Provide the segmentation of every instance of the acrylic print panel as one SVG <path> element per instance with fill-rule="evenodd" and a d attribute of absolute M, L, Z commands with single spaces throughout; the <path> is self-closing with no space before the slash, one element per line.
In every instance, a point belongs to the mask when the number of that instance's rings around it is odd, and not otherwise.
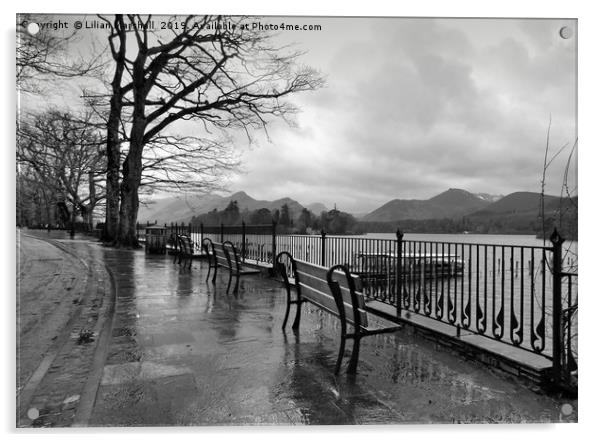
<path fill-rule="evenodd" d="M 17 15 L 17 362 L 17 427 L 177 426 L 577 422 L 578 416 L 578 288 L 576 64 L 578 27 L 576 19 L 433 18 L 92 15 Z"/>

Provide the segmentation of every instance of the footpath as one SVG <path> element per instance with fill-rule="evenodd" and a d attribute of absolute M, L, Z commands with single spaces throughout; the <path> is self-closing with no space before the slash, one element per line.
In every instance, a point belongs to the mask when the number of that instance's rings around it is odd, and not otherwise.
<path fill-rule="evenodd" d="M 91 247 L 89 241 L 82 239 L 68 242 L 34 238 L 25 231 L 17 234 L 18 257 L 17 284 L 17 427 L 64 427 L 87 421 L 94 398 L 89 396 L 95 394 L 98 381 L 91 374 L 102 371 L 102 352 L 96 352 L 101 344 L 99 337 L 112 318 L 114 305 L 114 290 L 111 285 L 111 279 L 104 264 L 101 251 L 96 247 Z"/>

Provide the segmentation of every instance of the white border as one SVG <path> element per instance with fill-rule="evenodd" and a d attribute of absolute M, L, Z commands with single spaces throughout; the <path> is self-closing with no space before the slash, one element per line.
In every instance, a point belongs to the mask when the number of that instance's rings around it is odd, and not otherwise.
<path fill-rule="evenodd" d="M 384 440 L 402 438 L 409 440 L 475 439 L 491 441 L 513 438 L 539 438 L 549 440 L 589 439 L 592 434 L 601 433 L 596 425 L 599 421 L 601 345 L 602 333 L 595 331 L 600 318 L 602 291 L 594 281 L 594 274 L 599 273 L 600 257 L 600 197 L 600 141 L 602 130 L 600 80 L 602 76 L 600 65 L 602 18 L 595 6 L 596 2 L 583 0 L 545 1 L 510 0 L 491 2 L 471 0 L 406 2 L 395 4 L 378 0 L 329 3 L 323 0 L 305 0 L 294 3 L 274 0 L 248 2 L 223 0 L 205 3 L 201 0 L 172 2 L 144 1 L 130 2 L 107 0 L 101 2 L 47 1 L 40 0 L 17 2 L 8 0 L 2 6 L 2 78 L 4 105 L 2 109 L 2 187 L 4 214 L 0 219 L 0 230 L 3 236 L 4 259 L 0 266 L 5 287 L 4 320 L 5 350 L 2 381 L 2 427 L 9 437 L 15 436 L 14 394 L 15 370 L 10 368 L 15 360 L 14 293 L 15 263 L 14 128 L 15 114 L 14 81 L 15 13 L 21 12 L 78 13 L 120 12 L 253 14 L 258 15 L 411 16 L 478 17 L 546 17 L 579 18 L 579 139 L 580 222 L 581 300 L 579 345 L 581 349 L 580 374 L 579 425 L 477 425 L 458 427 L 439 425 L 426 426 L 277 428 L 271 427 L 254 427 L 147 429 L 107 429 L 40 431 L 18 431 L 20 440 L 41 437 L 62 440 L 103 440 L 117 437 L 131 440 L 139 437 L 160 441 L 171 432 L 179 439 L 218 438 L 261 440 L 304 440 L 309 437 Z"/>

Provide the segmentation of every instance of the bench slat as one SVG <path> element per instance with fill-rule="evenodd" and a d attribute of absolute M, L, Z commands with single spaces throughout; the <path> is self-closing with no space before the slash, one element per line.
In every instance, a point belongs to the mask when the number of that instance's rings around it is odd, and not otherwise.
<path fill-rule="evenodd" d="M 214 245 L 215 256 L 214 257 L 218 266 L 229 269 L 234 273 L 241 276 L 246 275 L 259 274 L 262 270 L 244 266 L 244 263 L 240 262 L 240 258 L 237 250 L 233 248 L 230 244 L 225 245 L 229 250 L 231 264 L 229 261 L 223 247 L 223 243 L 219 243 L 215 242 Z M 230 264 L 234 268 L 230 268 Z"/>
<path fill-rule="evenodd" d="M 225 264 L 227 267 L 227 259 L 222 247 L 222 243 L 214 243 L 214 248 L 215 258 L 218 262 L 218 264 Z"/>
<path fill-rule="evenodd" d="M 330 287 L 325 279 L 316 277 L 297 268 L 297 272 L 299 281 L 305 284 L 313 287 L 325 293 L 331 294 Z M 342 285 L 337 278 L 340 287 L 343 300 L 346 304 L 352 305 L 351 294 L 348 287 L 346 285 Z M 365 306 L 365 300 L 363 295 L 356 292 L 356 298 L 358 302 L 358 307 L 363 309 Z"/>
<path fill-rule="evenodd" d="M 224 256 L 217 253 L 216 253 L 215 257 L 218 262 L 219 263 L 223 263 L 227 265 L 227 258 Z"/>
<path fill-rule="evenodd" d="M 308 263 L 303 261 L 295 260 L 297 269 L 298 272 L 302 272 L 324 280 L 326 280 L 327 268 Z M 333 279 L 338 282 L 341 288 L 349 289 L 345 275 L 339 271 L 335 271 L 333 274 Z M 356 275 L 351 274 L 353 279 L 356 291 L 362 291 L 362 286 L 361 279 Z"/>
<path fill-rule="evenodd" d="M 319 291 L 313 287 L 302 283 L 300 283 L 303 291 L 303 297 L 311 302 L 316 304 L 329 311 L 334 315 L 339 316 L 339 314 L 334 297 L 326 293 Z M 353 310 L 351 305 L 345 303 L 344 305 L 345 309 L 346 321 L 353 324 L 354 322 Z M 363 327 L 367 327 L 368 323 L 367 314 L 364 310 L 358 309 L 360 320 L 360 325 Z"/>

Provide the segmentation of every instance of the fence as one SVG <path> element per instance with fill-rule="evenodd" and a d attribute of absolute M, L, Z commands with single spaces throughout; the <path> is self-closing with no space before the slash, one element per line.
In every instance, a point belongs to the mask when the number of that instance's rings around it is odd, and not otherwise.
<path fill-rule="evenodd" d="M 247 261 L 261 262 L 271 264 L 275 255 L 275 225 L 271 224 L 263 225 L 248 225 L 244 224 L 233 226 L 210 226 L 172 223 L 163 225 L 167 236 L 167 248 L 176 250 L 178 246 L 174 236 L 182 233 L 191 237 L 194 253 L 202 254 L 201 245 L 204 238 L 208 238 L 215 242 L 231 241 L 240 252 L 241 258 Z M 152 225 L 137 225 L 137 235 L 139 240 L 145 240 L 146 228 Z"/>
<path fill-rule="evenodd" d="M 551 239 L 551 246 L 536 246 L 405 240 L 399 231 L 396 239 L 380 239 L 361 237 L 314 235 L 276 235 L 276 225 L 251 226 L 244 224 L 236 226 L 170 225 L 165 227 L 169 233 L 185 233 L 190 235 L 198 251 L 205 236 L 219 243 L 229 239 L 237 246 L 245 260 L 272 264 L 277 252 L 288 251 L 296 259 L 328 267 L 337 264 L 345 264 L 361 278 L 365 295 L 371 299 L 393 306 L 399 318 L 405 310 L 456 327 L 458 331 L 464 330 L 541 355 L 553 361 L 554 375 L 560 377 L 577 368 L 576 338 L 577 334 L 577 274 L 563 271 L 562 253 L 562 238 L 555 232 Z"/>

